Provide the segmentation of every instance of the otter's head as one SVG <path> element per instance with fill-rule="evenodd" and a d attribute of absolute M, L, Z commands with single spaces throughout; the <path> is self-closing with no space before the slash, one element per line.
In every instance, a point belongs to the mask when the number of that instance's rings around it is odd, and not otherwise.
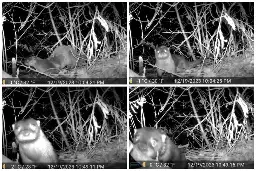
<path fill-rule="evenodd" d="M 162 130 L 159 130 L 155 128 L 144 127 L 144 128 L 137 129 L 135 130 L 134 141 L 134 146 L 135 146 L 146 156 L 152 158 L 152 162 L 154 160 L 158 161 L 159 155 L 162 151 L 162 149 L 165 145 L 166 137 L 167 137 Z"/>
<path fill-rule="evenodd" d="M 161 47 L 157 47 L 155 50 L 155 57 L 160 60 L 162 60 L 166 59 L 170 57 L 170 52 L 169 48 L 168 48 L 165 46 L 159 46 Z"/>

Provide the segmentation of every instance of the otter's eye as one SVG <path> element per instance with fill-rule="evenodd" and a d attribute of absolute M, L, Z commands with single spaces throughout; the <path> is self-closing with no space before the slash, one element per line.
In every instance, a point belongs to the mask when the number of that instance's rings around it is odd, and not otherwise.
<path fill-rule="evenodd" d="M 151 139 L 152 148 L 153 146 L 154 148 L 157 144 L 157 141 L 153 139 Z"/>

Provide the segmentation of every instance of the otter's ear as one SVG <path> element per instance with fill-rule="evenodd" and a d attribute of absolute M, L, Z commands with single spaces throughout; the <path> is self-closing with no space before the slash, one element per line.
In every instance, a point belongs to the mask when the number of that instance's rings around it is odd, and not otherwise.
<path fill-rule="evenodd" d="M 167 136 L 164 134 L 161 135 L 162 141 L 164 143 L 165 143 Z"/>
<path fill-rule="evenodd" d="M 14 131 L 15 129 L 15 124 L 12 124 L 12 127 Z"/>
<path fill-rule="evenodd" d="M 139 129 L 134 129 L 134 134 L 136 134 L 138 130 Z"/>
<path fill-rule="evenodd" d="M 134 132 L 133 143 L 137 142 L 141 136 L 142 135 L 138 134 L 137 135 L 138 129 L 134 129 Z"/>
<path fill-rule="evenodd" d="M 40 126 L 40 121 L 38 120 L 36 120 L 36 122 L 38 126 L 39 128 Z"/>

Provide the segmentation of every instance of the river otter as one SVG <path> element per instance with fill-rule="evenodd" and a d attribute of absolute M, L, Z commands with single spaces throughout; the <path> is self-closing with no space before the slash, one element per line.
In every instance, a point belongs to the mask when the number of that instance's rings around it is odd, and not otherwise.
<path fill-rule="evenodd" d="M 187 162 L 185 156 L 180 150 L 164 132 L 163 130 L 158 129 L 151 127 L 146 127 L 135 130 L 134 141 L 133 141 L 135 149 L 139 151 L 136 156 L 137 161 L 139 159 L 138 155 L 142 155 L 141 158 L 142 160 L 145 159 L 151 158 L 152 160 L 150 161 L 156 161 L 166 163 L 174 163 L 173 168 L 187 168 Z"/>
<path fill-rule="evenodd" d="M 31 164 L 52 163 L 57 163 L 58 161 L 57 156 L 52 145 L 46 137 L 40 127 L 40 121 L 30 118 L 31 119 L 27 119 L 19 121 L 12 125 L 16 139 L 19 145 L 19 151 L 22 161 L 23 164 Z"/>
<path fill-rule="evenodd" d="M 171 54 L 169 48 L 168 48 L 165 46 L 161 46 L 155 49 L 156 64 L 157 68 L 157 73 L 159 77 L 161 77 L 164 71 L 175 74 L 177 70 L 177 68 L 182 69 L 188 69 L 192 68 L 201 63 L 203 59 L 199 59 L 191 62 L 186 60 L 185 57 L 179 55 L 173 54 Z"/>
<path fill-rule="evenodd" d="M 59 73 L 59 71 L 65 67 L 73 68 L 76 66 L 77 56 L 77 52 L 70 46 L 58 46 L 53 52 L 50 57 L 46 59 L 42 59 L 38 57 L 31 57 L 25 60 L 25 65 L 34 67 L 37 71 L 47 74 L 55 74 Z"/>

